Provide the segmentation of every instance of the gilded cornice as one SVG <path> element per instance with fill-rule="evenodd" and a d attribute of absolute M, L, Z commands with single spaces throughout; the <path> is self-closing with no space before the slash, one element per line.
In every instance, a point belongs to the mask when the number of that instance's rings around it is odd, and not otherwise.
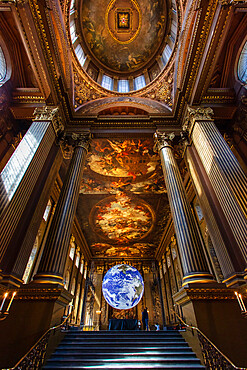
<path fill-rule="evenodd" d="M 49 43 L 45 26 L 44 21 L 40 7 L 41 3 L 37 0 L 28 1 L 32 15 L 40 42 L 40 45 L 43 51 L 43 55 L 46 61 L 46 65 L 49 73 L 49 77 L 51 78 L 52 88 L 52 93 L 55 94 L 56 99 L 60 104 L 61 108 L 62 108 L 67 119 L 69 118 L 69 112 L 66 100 L 62 93 L 59 81 L 59 77 L 56 70 L 56 67 L 52 53 L 50 44 Z M 47 19 L 44 20 L 48 23 Z"/>
<path fill-rule="evenodd" d="M 70 301 L 73 297 L 68 291 L 61 287 L 52 288 L 48 286 L 45 285 L 47 284 L 40 284 L 40 286 L 36 286 L 31 284 L 27 287 L 28 286 L 22 287 L 18 290 L 15 300 L 29 300 L 27 301 L 33 300 L 31 301 L 38 300 L 43 300 L 54 301 L 58 300 L 66 304 Z"/>
<path fill-rule="evenodd" d="M 180 291 L 173 295 L 174 301 L 179 305 L 183 305 L 189 302 L 189 301 L 208 300 L 206 301 L 214 300 L 212 301 L 219 300 L 234 300 L 237 298 L 236 297 L 233 290 L 222 287 L 216 288 L 210 288 L 209 286 L 204 288 L 202 286 L 201 288 L 195 287 L 184 288 Z"/>
<path fill-rule="evenodd" d="M 39 53 L 36 43 L 34 40 L 34 38 L 32 26 L 28 16 L 27 17 L 27 12 L 28 0 L 24 1 L 23 0 L 15 1 L 15 10 L 19 25 L 20 26 L 25 43 L 28 49 L 28 53 L 32 60 L 33 65 L 35 69 L 36 75 L 38 79 L 39 85 L 44 96 L 48 97 L 50 91 L 48 85 L 49 85 L 47 80 L 45 71 Z"/>
<path fill-rule="evenodd" d="M 202 82 L 201 82 L 203 87 L 201 92 L 200 95 L 200 100 L 205 93 L 210 83 L 211 74 L 215 64 L 215 60 L 217 59 L 217 55 L 216 55 L 219 50 L 219 46 L 221 42 L 223 36 L 225 32 L 225 28 L 229 22 L 230 10 L 230 8 L 225 16 L 224 14 L 224 22 L 222 26 L 221 23 L 221 17 L 218 17 L 216 26 L 215 27 L 212 39 L 210 41 L 209 45 L 209 49 L 207 50 L 206 57 L 205 61 L 203 61 L 203 65 L 205 66 L 209 63 L 209 68 L 203 71 L 200 77 L 201 77 Z M 219 31 L 219 26 L 220 28 L 220 33 L 216 43 L 217 32 Z M 214 46 L 214 52 L 212 57 L 212 49 Z"/>

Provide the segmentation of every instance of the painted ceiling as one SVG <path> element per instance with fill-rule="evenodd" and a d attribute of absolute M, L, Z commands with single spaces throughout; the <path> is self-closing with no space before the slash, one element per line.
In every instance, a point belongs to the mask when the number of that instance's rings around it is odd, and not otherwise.
<path fill-rule="evenodd" d="M 92 144 L 80 186 L 80 193 L 77 211 L 79 221 L 88 244 L 94 257 L 134 257 L 149 258 L 153 257 L 157 248 L 169 214 L 169 208 L 163 176 L 158 155 L 153 150 L 153 140 L 149 139 L 120 140 L 104 139 L 94 139 Z"/>
<path fill-rule="evenodd" d="M 163 0 L 143 0 L 139 2 L 136 0 L 86 0 L 81 1 L 80 20 L 83 38 L 86 45 L 93 58 L 97 60 L 103 66 L 114 72 L 132 72 L 144 67 L 158 50 L 164 40 L 166 29 L 166 2 Z"/>

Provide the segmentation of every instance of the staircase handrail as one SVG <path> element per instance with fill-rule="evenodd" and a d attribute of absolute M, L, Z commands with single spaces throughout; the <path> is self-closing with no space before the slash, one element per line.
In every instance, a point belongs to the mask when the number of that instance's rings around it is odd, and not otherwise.
<path fill-rule="evenodd" d="M 63 320 L 61 324 L 52 327 L 48 329 L 47 330 L 35 343 L 26 353 L 14 366 L 10 368 L 4 369 L 2 370 L 19 370 L 24 369 L 22 370 L 33 369 L 40 369 L 43 364 L 45 357 L 48 341 L 51 332 L 63 327 L 67 323 L 68 319 L 72 316 L 73 310 L 74 309 L 72 309 L 69 315 Z M 39 347 L 41 347 L 40 349 L 39 351 Z M 36 367 L 33 366 L 35 365 Z"/>
<path fill-rule="evenodd" d="M 173 309 L 173 312 L 185 327 L 189 328 L 196 331 L 199 335 L 198 336 L 199 340 L 202 350 L 202 352 L 205 364 L 207 369 L 212 369 L 216 368 L 211 366 L 212 356 L 212 352 L 210 357 L 207 356 L 208 352 L 207 348 L 206 350 L 202 338 L 203 338 L 207 345 L 212 346 L 215 352 L 216 352 L 216 356 L 218 356 L 221 363 L 222 364 L 224 364 L 224 367 L 217 367 L 217 369 L 232 369 L 243 370 L 247 370 L 247 368 L 245 367 L 239 367 L 234 364 L 226 355 L 222 353 L 218 347 L 198 328 L 194 326 L 187 324 Z M 215 357 L 213 357 L 213 362 L 215 359 Z"/>

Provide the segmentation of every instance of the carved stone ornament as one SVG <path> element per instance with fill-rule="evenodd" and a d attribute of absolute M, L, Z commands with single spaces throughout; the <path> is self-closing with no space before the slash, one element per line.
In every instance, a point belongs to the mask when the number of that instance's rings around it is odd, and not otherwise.
<path fill-rule="evenodd" d="M 157 130 L 154 135 L 155 144 L 154 147 L 154 151 L 157 152 L 161 150 L 162 148 L 167 147 L 171 147 L 171 141 L 174 139 L 175 135 L 174 133 L 169 134 L 169 135 L 163 132 L 164 133 L 162 133 Z"/>
<path fill-rule="evenodd" d="M 192 108 L 188 106 L 187 109 L 187 113 L 183 126 L 183 130 L 189 132 L 190 132 L 196 121 L 212 120 L 213 112 L 212 108 L 208 107 L 204 108 L 205 107 Z"/>
<path fill-rule="evenodd" d="M 55 132 L 57 136 L 61 136 L 61 133 L 64 132 L 64 126 L 62 122 L 62 119 L 59 113 L 59 108 L 57 107 L 52 107 L 46 106 L 44 107 L 39 107 L 35 109 L 34 114 L 35 118 L 33 119 L 36 121 L 52 121 L 52 124 Z"/>

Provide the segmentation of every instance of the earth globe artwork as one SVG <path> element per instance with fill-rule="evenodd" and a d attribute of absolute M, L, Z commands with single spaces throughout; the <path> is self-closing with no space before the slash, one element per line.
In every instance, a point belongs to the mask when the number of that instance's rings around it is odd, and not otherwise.
<path fill-rule="evenodd" d="M 119 309 L 130 309 L 137 305 L 141 299 L 143 295 L 144 289 L 144 283 L 141 275 L 136 268 L 126 264 L 120 264 L 114 266 L 108 270 L 103 280 L 102 287 L 103 294 L 108 304 L 114 308 Z"/>

